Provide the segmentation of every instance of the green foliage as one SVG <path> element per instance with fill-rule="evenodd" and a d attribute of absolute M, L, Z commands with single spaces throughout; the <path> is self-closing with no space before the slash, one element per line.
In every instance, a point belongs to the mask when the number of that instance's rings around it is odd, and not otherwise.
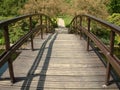
<path fill-rule="evenodd" d="M 120 46 L 120 35 L 117 34 L 115 38 L 116 42 L 116 44 Z"/>
<path fill-rule="evenodd" d="M 10 42 L 13 43 L 14 43 L 20 39 L 20 37 L 21 37 L 27 33 L 29 29 L 29 27 L 28 22 L 24 21 L 20 21 L 22 22 L 15 23 L 15 24 L 10 26 L 9 28 L 10 38 Z"/>
<path fill-rule="evenodd" d="M 110 2 L 108 6 L 108 9 L 111 14 L 114 13 L 120 13 L 120 0 L 110 0 Z"/>
<path fill-rule="evenodd" d="M 10 42 L 13 43 L 17 41 L 23 34 L 24 33 L 22 29 L 16 25 L 15 26 L 14 28 L 10 28 Z"/>
<path fill-rule="evenodd" d="M 29 31 L 29 22 L 27 20 L 23 20 L 23 21 L 18 22 L 9 26 L 9 31 L 10 43 L 12 44 L 19 40 L 19 39 Z M 0 29 L 0 45 L 3 45 L 5 43 L 4 40 L 3 31 L 4 30 Z M 37 23 L 36 21 L 33 21 L 33 23 L 32 27 L 34 28 Z"/>
<path fill-rule="evenodd" d="M 63 18 L 65 22 L 65 26 L 67 27 L 70 23 L 73 18 L 74 17 L 68 15 Z"/>
<path fill-rule="evenodd" d="M 25 29 L 28 25 L 25 24 L 23 20 L 21 23 L 23 22 L 23 23 L 20 27 L 20 23 L 15 23 L 17 24 L 9 26 L 10 28 L 9 27 L 10 38 L 10 42 L 13 43 L 17 41 L 25 32 L 26 34 L 26 29 Z M 4 38 L 3 31 L 4 30 L 0 29 L 0 45 L 3 45 L 5 43 Z M 13 16 L 9 16 L 7 17 L 3 16 L 5 17 L 1 16 L 0 15 L 0 20 L 6 20 L 12 18 L 13 18 Z M 28 30 L 28 29 L 27 28 L 27 30 Z M 24 30 L 24 31 L 23 32 L 23 30 Z"/>
<path fill-rule="evenodd" d="M 71 3 L 72 0 L 65 0 L 65 2 L 70 3 Z"/>
<path fill-rule="evenodd" d="M 91 31 L 101 39 L 101 42 L 102 40 L 105 44 L 109 44 L 109 42 L 110 36 L 109 38 L 110 34 L 110 30 L 107 29 L 101 26 L 96 25 L 98 24 L 93 24 L 92 26 L 92 30 Z M 113 24 L 120 26 L 120 13 L 113 13 L 112 15 L 108 17 L 108 21 L 112 23 Z M 120 36 L 118 35 L 116 35 L 115 40 L 115 44 L 119 45 L 120 43 Z"/>
<path fill-rule="evenodd" d="M 21 7 L 22 9 L 22 7 L 27 0 L 1 0 L 0 3 L 1 4 L 0 9 L 0 15 L 3 16 L 16 15 L 18 15 L 18 12 Z"/>
<path fill-rule="evenodd" d="M 113 24 L 120 26 L 120 13 L 113 13 L 112 15 L 108 17 L 108 21 L 112 23 Z M 115 38 L 116 42 L 115 40 L 116 44 L 118 44 L 119 46 L 120 42 L 120 36 L 118 35 L 117 34 Z"/>
<path fill-rule="evenodd" d="M 93 24 L 92 25 L 91 32 L 95 34 L 104 44 L 108 45 L 109 43 L 109 38 L 110 40 L 109 34 L 110 36 L 110 30 L 109 30 L 106 28 L 102 26 L 95 23 Z"/>
<path fill-rule="evenodd" d="M 51 19 L 53 23 L 53 27 L 55 28 L 58 27 L 57 22 L 57 18 L 53 18 Z"/>
<path fill-rule="evenodd" d="M 120 26 L 120 13 L 113 13 L 112 15 L 108 17 L 108 21 L 116 25 Z"/>
<path fill-rule="evenodd" d="M 0 45 L 3 45 L 4 43 L 3 31 L 0 29 Z"/>
<path fill-rule="evenodd" d="M 9 16 L 5 17 L 6 16 L 0 16 L 0 21 L 5 20 L 7 20 L 13 18 L 13 16 Z"/>

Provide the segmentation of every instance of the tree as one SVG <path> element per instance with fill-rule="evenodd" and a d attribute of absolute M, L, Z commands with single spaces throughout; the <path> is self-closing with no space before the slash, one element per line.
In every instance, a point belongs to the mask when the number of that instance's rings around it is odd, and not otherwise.
<path fill-rule="evenodd" d="M 77 13 L 80 14 L 80 13 L 83 14 L 87 14 L 85 13 L 90 14 L 97 17 L 105 19 L 108 15 L 108 11 L 107 11 L 105 3 L 106 5 L 107 1 L 108 0 L 73 0 L 75 6 L 74 7 Z"/>
<path fill-rule="evenodd" d="M 106 16 L 108 16 L 107 10 L 106 7 L 105 3 L 106 4 L 108 0 L 95 0 L 97 1 L 93 0 L 56 0 L 58 1 L 54 0 L 29 0 L 25 5 L 23 9 L 21 11 L 22 14 L 37 13 L 44 13 L 51 16 L 66 15 L 66 14 L 70 15 L 74 16 L 73 15 L 77 14 L 86 13 L 94 15 L 99 17 L 106 18 Z"/>
<path fill-rule="evenodd" d="M 65 11 L 68 11 L 66 9 L 68 5 L 66 4 L 68 3 L 64 3 L 63 4 L 64 0 L 56 0 L 58 1 L 54 0 L 30 0 L 24 5 L 23 9 L 21 9 L 20 13 L 23 14 L 29 14 L 33 13 L 31 14 L 36 13 L 42 13 L 52 16 L 57 16 L 57 15 L 65 13 Z"/>

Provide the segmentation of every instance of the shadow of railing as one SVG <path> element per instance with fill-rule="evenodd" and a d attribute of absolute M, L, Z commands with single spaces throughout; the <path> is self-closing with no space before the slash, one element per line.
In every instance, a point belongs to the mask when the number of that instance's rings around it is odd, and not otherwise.
<path fill-rule="evenodd" d="M 41 47 L 39 52 L 35 60 L 28 73 L 26 77 L 17 78 L 18 82 L 22 80 L 24 80 L 23 84 L 22 85 L 21 90 L 29 90 L 32 82 L 33 78 L 39 76 L 38 85 L 37 83 L 37 88 L 35 89 L 38 89 L 43 90 L 45 82 L 46 77 L 46 73 L 49 65 L 51 53 L 52 51 L 53 44 L 57 36 L 57 34 L 55 34 L 55 37 L 54 35 L 53 39 L 52 37 L 52 35 L 49 36 L 47 40 L 45 40 Z M 42 58 L 42 56 L 46 48 L 46 46 L 48 42 L 48 41 L 52 38 L 52 41 L 51 39 L 51 41 L 50 41 L 47 54 L 44 62 L 40 73 L 38 74 L 34 74 Z"/>
<path fill-rule="evenodd" d="M 40 71 L 41 77 L 40 75 L 38 82 L 39 80 L 37 87 L 37 89 L 43 90 L 44 88 L 45 81 L 46 79 L 46 75 L 48 68 L 51 56 L 53 45 L 54 42 L 57 36 L 57 33 L 51 41 L 49 45 L 47 54 L 45 60 L 45 61 L 42 68 L 41 73 Z M 42 82 L 41 83 L 41 81 L 42 81 Z"/>

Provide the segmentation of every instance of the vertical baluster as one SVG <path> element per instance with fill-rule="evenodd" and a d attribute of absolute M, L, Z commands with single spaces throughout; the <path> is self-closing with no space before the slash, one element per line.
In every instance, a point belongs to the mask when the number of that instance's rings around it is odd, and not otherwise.
<path fill-rule="evenodd" d="M 43 39 L 43 29 L 42 22 L 43 24 L 42 19 L 42 15 L 40 15 L 40 19 L 41 31 L 41 39 Z"/>
<path fill-rule="evenodd" d="M 113 31 L 111 31 L 110 42 L 110 55 L 112 55 L 113 57 L 114 46 L 115 34 L 115 32 Z"/>
<path fill-rule="evenodd" d="M 9 36 L 8 25 L 4 26 L 4 31 L 5 43 L 6 51 L 9 50 L 10 46 L 10 40 Z M 9 72 L 12 84 L 13 82 L 14 84 L 15 80 L 13 68 L 13 66 L 11 58 L 9 58 L 8 61 Z"/>
<path fill-rule="evenodd" d="M 73 24 L 73 28 L 74 32 L 71 33 L 74 33 L 75 32 L 74 28 L 75 30 L 75 20 L 74 18 Z"/>
<path fill-rule="evenodd" d="M 51 32 L 50 26 L 51 28 L 50 23 L 50 19 L 48 17 L 48 32 L 52 33 Z"/>
<path fill-rule="evenodd" d="M 90 39 L 91 38 L 87 37 L 87 51 L 89 51 L 89 47 Z M 90 22 L 91 22 L 90 18 L 88 18 L 88 32 L 90 32 Z"/>
<path fill-rule="evenodd" d="M 33 39 L 33 35 L 31 35 L 30 39 L 31 37 L 31 46 L 32 52 L 34 50 Z M 32 30 L 32 17 L 29 18 L 29 22 L 30 24 L 29 29 Z"/>
<path fill-rule="evenodd" d="M 110 40 L 110 55 L 113 56 L 114 46 L 115 33 L 114 31 L 111 31 Z M 107 64 L 106 77 L 106 79 L 105 84 L 108 85 L 109 85 L 110 75 L 111 66 L 108 60 Z"/>
<path fill-rule="evenodd" d="M 46 28 L 46 36 L 48 32 L 47 25 L 48 27 L 48 21 L 47 23 L 48 19 L 47 21 L 47 16 L 45 16 L 45 20 Z"/>
<path fill-rule="evenodd" d="M 110 72 L 111 66 L 109 62 L 107 62 L 107 67 L 106 74 L 106 78 L 105 85 L 109 85 L 110 76 Z"/>
<path fill-rule="evenodd" d="M 48 32 L 51 32 L 50 27 L 50 20 L 48 18 Z"/>
<path fill-rule="evenodd" d="M 78 30 L 77 25 L 77 18 L 76 16 L 75 23 L 75 28 L 77 32 L 75 33 L 78 34 L 77 28 Z"/>
<path fill-rule="evenodd" d="M 82 37 L 82 16 L 78 17 L 80 18 L 80 40 Z"/>

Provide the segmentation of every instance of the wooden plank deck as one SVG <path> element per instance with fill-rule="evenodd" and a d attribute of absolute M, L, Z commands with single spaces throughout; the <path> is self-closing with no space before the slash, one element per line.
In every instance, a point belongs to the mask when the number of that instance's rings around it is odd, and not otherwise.
<path fill-rule="evenodd" d="M 0 90 L 105 90 L 119 90 L 116 85 L 115 83 L 114 83 L 109 86 L 105 88 L 103 86 L 104 84 L 106 71 L 104 66 L 96 54 L 92 51 L 87 52 L 86 49 L 86 41 L 82 40 L 80 40 L 78 36 L 71 34 L 58 34 L 54 33 L 56 34 L 45 36 L 43 40 L 41 40 L 39 36 L 35 38 L 34 43 L 35 50 L 33 51 L 30 50 L 30 45 L 28 44 L 26 49 L 25 50 L 21 50 L 20 49 L 21 53 L 18 58 L 14 61 L 14 69 L 15 75 L 17 82 L 13 84 L 10 83 L 9 74 L 8 75 L 8 70 L 1 76 L 2 80 L 0 80 Z"/>

